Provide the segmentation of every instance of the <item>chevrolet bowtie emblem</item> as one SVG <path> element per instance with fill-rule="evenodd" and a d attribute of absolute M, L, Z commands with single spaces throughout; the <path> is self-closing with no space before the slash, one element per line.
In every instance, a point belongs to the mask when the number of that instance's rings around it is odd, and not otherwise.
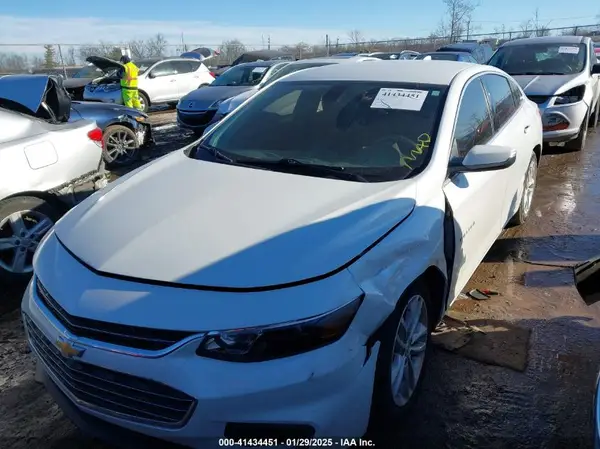
<path fill-rule="evenodd" d="M 85 349 L 76 346 L 63 337 L 59 337 L 56 342 L 56 346 L 59 350 L 63 357 L 68 358 L 81 357 L 85 351 Z"/>

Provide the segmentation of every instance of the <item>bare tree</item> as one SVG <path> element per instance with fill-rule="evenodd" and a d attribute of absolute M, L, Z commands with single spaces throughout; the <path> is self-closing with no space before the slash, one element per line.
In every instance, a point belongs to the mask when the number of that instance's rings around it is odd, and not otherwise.
<path fill-rule="evenodd" d="M 451 42 L 455 41 L 467 31 L 470 28 L 472 13 L 480 5 L 473 0 L 443 0 L 443 2 L 446 6 L 446 16 L 440 23 L 438 27 L 437 34 L 449 38 Z"/>
<path fill-rule="evenodd" d="M 549 26 L 550 22 L 543 24 L 539 17 L 539 8 L 536 8 L 532 22 L 533 27 L 534 31 L 536 37 L 541 37 L 550 35 L 550 31 Z"/>
<path fill-rule="evenodd" d="M 146 45 L 147 57 L 160 57 L 165 56 L 166 51 L 168 44 L 167 40 L 165 38 L 162 34 L 158 33 L 157 35 L 147 41 Z"/>
<path fill-rule="evenodd" d="M 77 62 L 76 59 L 76 53 L 75 48 L 71 46 L 72 47 L 69 47 L 64 56 L 64 63 L 68 66 L 75 66 Z"/>
<path fill-rule="evenodd" d="M 0 72 L 17 73 L 23 73 L 27 71 L 28 67 L 28 60 L 27 56 L 13 53 L 0 53 Z"/>
<path fill-rule="evenodd" d="M 128 43 L 129 48 L 134 59 L 140 59 L 148 57 L 148 52 L 147 43 L 143 40 L 133 40 Z"/>
<path fill-rule="evenodd" d="M 533 26 L 532 21 L 533 20 L 529 19 L 520 24 L 519 27 L 519 37 L 524 38 L 531 37 L 532 32 L 534 27 Z"/>
<path fill-rule="evenodd" d="M 351 44 L 355 46 L 365 41 L 364 35 L 363 35 L 361 31 L 355 29 L 348 32 L 348 38 Z"/>
<path fill-rule="evenodd" d="M 219 48 L 220 54 L 219 62 L 223 61 L 229 63 L 233 62 L 237 57 L 246 52 L 246 48 L 244 44 L 240 40 L 236 39 L 229 40 L 223 41 Z"/>

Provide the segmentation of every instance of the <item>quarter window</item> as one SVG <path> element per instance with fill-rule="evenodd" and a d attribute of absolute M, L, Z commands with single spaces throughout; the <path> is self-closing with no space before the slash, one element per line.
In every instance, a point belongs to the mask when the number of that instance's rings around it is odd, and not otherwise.
<path fill-rule="evenodd" d="M 492 108 L 494 120 L 494 126 L 495 130 L 498 130 L 508 122 L 516 110 L 516 107 L 513 94 L 510 88 L 508 79 L 500 75 L 485 75 L 483 78 L 483 83 L 490 97 L 490 101 Z"/>
<path fill-rule="evenodd" d="M 464 157 L 470 150 L 474 146 L 487 143 L 493 134 L 493 128 L 489 109 L 486 97 L 480 79 L 475 79 L 469 83 L 464 91 L 459 108 L 457 121 L 453 145 L 453 152 L 455 156 Z"/>

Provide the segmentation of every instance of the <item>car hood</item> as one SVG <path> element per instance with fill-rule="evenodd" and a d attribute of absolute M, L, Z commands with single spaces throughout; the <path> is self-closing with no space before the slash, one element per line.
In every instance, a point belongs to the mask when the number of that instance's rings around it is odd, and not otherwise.
<path fill-rule="evenodd" d="M 111 59 L 99 56 L 91 56 L 87 58 L 86 57 L 86 61 L 94 65 L 107 74 L 116 69 L 121 69 L 125 67 L 120 63 Z"/>
<path fill-rule="evenodd" d="M 189 109 L 200 110 L 207 109 L 216 101 L 227 99 L 249 90 L 256 90 L 256 87 L 248 86 L 206 86 L 193 91 L 184 96 L 181 100 L 179 108 L 183 110 Z"/>
<path fill-rule="evenodd" d="M 554 95 L 575 86 L 577 80 L 582 74 L 574 74 L 572 75 L 513 75 L 512 77 L 514 78 L 524 91 L 526 95 L 545 95 L 549 96 Z"/>
<path fill-rule="evenodd" d="M 180 151 L 150 163 L 133 175 L 114 182 L 70 211 L 55 227 L 56 236 L 72 254 L 94 270 L 130 278 L 213 288 L 266 288 L 328 275 L 358 257 L 411 213 L 415 205 L 416 185 L 410 180 L 391 183 L 361 183 L 266 171 L 190 159 Z"/>

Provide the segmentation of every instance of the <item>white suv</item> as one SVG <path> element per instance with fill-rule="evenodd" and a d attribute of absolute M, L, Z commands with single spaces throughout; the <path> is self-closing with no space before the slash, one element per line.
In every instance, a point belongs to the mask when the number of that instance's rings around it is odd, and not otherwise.
<path fill-rule="evenodd" d="M 146 59 L 133 62 L 139 67 L 138 82 L 140 101 L 145 112 L 153 105 L 158 104 L 171 103 L 176 104 L 181 97 L 203 85 L 211 84 L 214 77 L 205 65 L 199 60 L 188 58 L 171 58 L 167 59 Z M 94 56 L 87 58 L 87 61 L 101 69 L 105 75 L 85 86 L 83 97 L 88 101 L 97 101 L 122 104 L 122 100 L 119 75 L 118 74 L 123 65 L 116 61 L 102 57 Z"/>

